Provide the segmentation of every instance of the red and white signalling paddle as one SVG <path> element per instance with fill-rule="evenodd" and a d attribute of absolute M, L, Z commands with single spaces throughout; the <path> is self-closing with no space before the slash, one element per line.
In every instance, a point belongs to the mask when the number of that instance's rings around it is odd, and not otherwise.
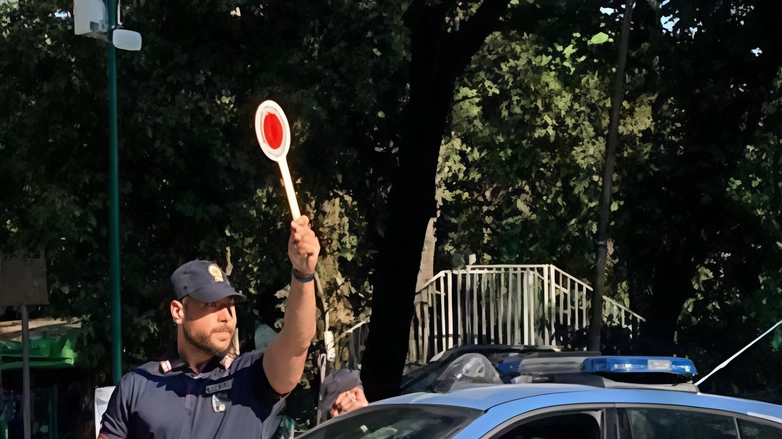
<path fill-rule="evenodd" d="M 293 187 L 292 181 L 287 163 L 286 156 L 290 146 L 290 128 L 286 117 L 280 106 L 274 101 L 268 100 L 260 103 L 255 116 L 255 129 L 257 138 L 262 150 L 268 158 L 278 163 L 280 168 L 291 212 L 294 220 L 301 216 Z"/>

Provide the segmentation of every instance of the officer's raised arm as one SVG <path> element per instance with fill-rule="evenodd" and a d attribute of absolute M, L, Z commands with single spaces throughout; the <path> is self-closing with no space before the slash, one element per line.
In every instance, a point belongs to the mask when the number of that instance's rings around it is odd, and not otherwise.
<path fill-rule="evenodd" d="M 288 253 L 293 266 L 290 294 L 286 306 L 283 329 L 268 348 L 263 357 L 263 369 L 272 388 L 280 394 L 286 394 L 293 390 L 301 379 L 309 346 L 316 333 L 316 311 L 314 274 L 320 248 L 319 242 L 311 228 L 307 216 L 302 216 L 291 223 L 291 232 L 288 245 Z"/>

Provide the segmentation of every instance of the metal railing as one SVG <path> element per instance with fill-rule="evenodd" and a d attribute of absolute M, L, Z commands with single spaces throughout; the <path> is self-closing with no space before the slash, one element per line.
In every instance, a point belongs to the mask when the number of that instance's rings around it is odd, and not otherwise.
<path fill-rule="evenodd" d="M 568 334 L 588 326 L 590 316 L 592 287 L 552 265 L 472 265 L 462 269 L 442 271 L 427 282 L 416 294 L 415 312 L 411 326 L 408 363 L 424 364 L 435 355 L 453 347 L 468 344 L 488 344 L 563 345 Z M 603 315 L 614 323 L 631 330 L 632 335 L 637 335 L 638 324 L 645 319 L 611 298 L 604 298 Z"/>

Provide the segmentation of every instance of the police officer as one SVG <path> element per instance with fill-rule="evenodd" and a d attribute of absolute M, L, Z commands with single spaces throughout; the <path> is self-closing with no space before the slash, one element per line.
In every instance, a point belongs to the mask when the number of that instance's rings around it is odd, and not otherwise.
<path fill-rule="evenodd" d="M 360 378 L 360 371 L 348 369 L 340 369 L 325 378 L 320 386 L 320 400 L 318 407 L 320 412 L 333 418 L 345 413 L 351 412 L 369 405 L 367 401 Z"/>
<path fill-rule="evenodd" d="M 300 381 L 309 347 L 316 330 L 314 276 L 320 245 L 305 215 L 291 223 L 288 254 L 293 266 L 291 288 L 285 312 L 283 329 L 264 352 L 254 351 L 235 357 L 229 349 L 236 324 L 235 304 L 246 300 L 245 296 L 236 292 L 221 269 L 208 261 L 191 261 L 178 268 L 171 277 L 174 297 L 170 304 L 171 316 L 177 326 L 177 342 L 160 361 L 149 362 L 125 375 L 115 389 L 103 418 L 99 439 L 184 438 L 269 438 L 273 432 L 273 420 L 283 404 L 284 398 Z"/>

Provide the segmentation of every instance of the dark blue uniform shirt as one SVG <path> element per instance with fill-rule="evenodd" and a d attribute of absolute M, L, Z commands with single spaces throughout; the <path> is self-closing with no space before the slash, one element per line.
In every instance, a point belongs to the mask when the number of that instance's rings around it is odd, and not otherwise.
<path fill-rule="evenodd" d="M 174 438 L 190 439 L 251 438 L 267 438 L 273 433 L 275 416 L 282 407 L 284 398 L 273 390 L 262 367 L 263 351 L 253 351 L 239 356 L 225 368 L 220 358 L 214 358 L 204 369 L 202 373 L 197 374 L 178 357 L 174 348 L 159 361 L 147 363 L 124 376 L 114 391 L 102 420 L 101 434 L 111 439 Z"/>

